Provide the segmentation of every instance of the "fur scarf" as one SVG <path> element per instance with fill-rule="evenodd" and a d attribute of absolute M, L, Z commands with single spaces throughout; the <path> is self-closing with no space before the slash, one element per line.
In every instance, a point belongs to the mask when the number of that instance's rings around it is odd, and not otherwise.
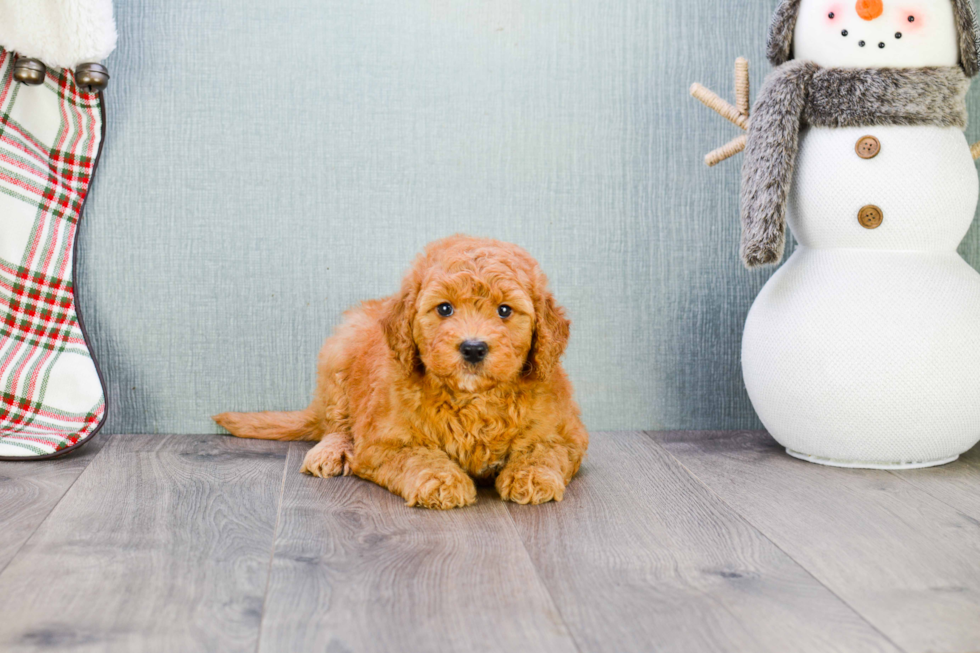
<path fill-rule="evenodd" d="M 934 125 L 964 129 L 967 121 L 965 97 L 970 82 L 961 67 L 942 67 L 895 69 L 852 69 L 822 68 L 810 62 L 792 60 L 776 68 L 767 78 L 753 107 L 742 169 L 741 219 L 742 225 L 741 255 L 747 268 L 776 263 L 781 259 L 785 242 L 785 210 L 797 152 L 801 126 L 840 127 L 888 125 Z"/>

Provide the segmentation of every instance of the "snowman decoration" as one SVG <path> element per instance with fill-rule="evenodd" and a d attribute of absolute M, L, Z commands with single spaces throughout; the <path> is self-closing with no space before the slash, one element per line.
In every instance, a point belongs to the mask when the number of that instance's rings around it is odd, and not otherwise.
<path fill-rule="evenodd" d="M 777 263 L 782 256 L 787 223 L 799 246 L 764 286 L 747 316 L 742 345 L 743 378 L 753 406 L 768 431 L 792 456 L 827 465 L 889 469 L 933 466 L 951 462 L 980 440 L 980 276 L 955 251 L 972 222 L 978 199 L 978 181 L 973 159 L 980 155 L 980 143 L 971 148 L 964 137 L 968 80 L 978 72 L 978 32 L 971 0 L 781 0 L 770 27 L 767 56 L 774 66 L 749 114 L 747 62 L 736 61 L 736 107 L 699 85 L 693 85 L 691 94 L 748 132 L 705 157 L 710 166 L 744 149 L 741 207 L 743 261 L 750 267 Z"/>

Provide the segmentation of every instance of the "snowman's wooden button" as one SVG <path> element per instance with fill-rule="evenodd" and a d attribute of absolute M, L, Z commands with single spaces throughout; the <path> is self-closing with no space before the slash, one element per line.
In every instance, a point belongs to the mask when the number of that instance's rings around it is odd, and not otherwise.
<path fill-rule="evenodd" d="M 880 226 L 883 220 L 883 215 L 882 211 L 879 207 L 872 205 L 866 205 L 859 210 L 858 215 L 858 221 L 861 226 L 868 229 L 874 229 Z"/>
<path fill-rule="evenodd" d="M 859 139 L 855 146 L 855 150 L 858 156 L 863 159 L 869 159 L 873 158 L 879 153 L 881 148 L 879 140 L 875 136 L 868 135 Z"/>

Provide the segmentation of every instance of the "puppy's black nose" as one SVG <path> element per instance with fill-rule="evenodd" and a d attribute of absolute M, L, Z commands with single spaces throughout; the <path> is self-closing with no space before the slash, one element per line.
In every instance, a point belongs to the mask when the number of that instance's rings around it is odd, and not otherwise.
<path fill-rule="evenodd" d="M 481 362 L 487 355 L 489 348 L 486 342 L 474 340 L 466 340 L 460 344 L 459 349 L 463 358 L 468 362 L 473 364 Z"/>

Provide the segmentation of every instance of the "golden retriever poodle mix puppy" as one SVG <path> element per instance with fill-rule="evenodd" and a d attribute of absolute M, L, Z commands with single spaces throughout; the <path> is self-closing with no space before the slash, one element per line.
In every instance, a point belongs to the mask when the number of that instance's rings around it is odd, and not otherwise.
<path fill-rule="evenodd" d="M 475 503 L 475 480 L 494 480 L 502 499 L 528 505 L 561 500 L 588 447 L 588 436 L 560 360 L 568 342 L 570 322 L 547 288 L 547 280 L 536 261 L 518 245 L 464 236 L 455 236 L 431 243 L 416 260 L 397 294 L 353 308 L 319 353 L 317 387 L 312 402 L 305 410 L 289 412 L 223 413 L 213 419 L 237 437 L 264 439 L 320 441 L 305 456 L 302 471 L 320 477 L 353 474 L 374 482 L 405 498 L 410 506 L 447 509 Z"/>

